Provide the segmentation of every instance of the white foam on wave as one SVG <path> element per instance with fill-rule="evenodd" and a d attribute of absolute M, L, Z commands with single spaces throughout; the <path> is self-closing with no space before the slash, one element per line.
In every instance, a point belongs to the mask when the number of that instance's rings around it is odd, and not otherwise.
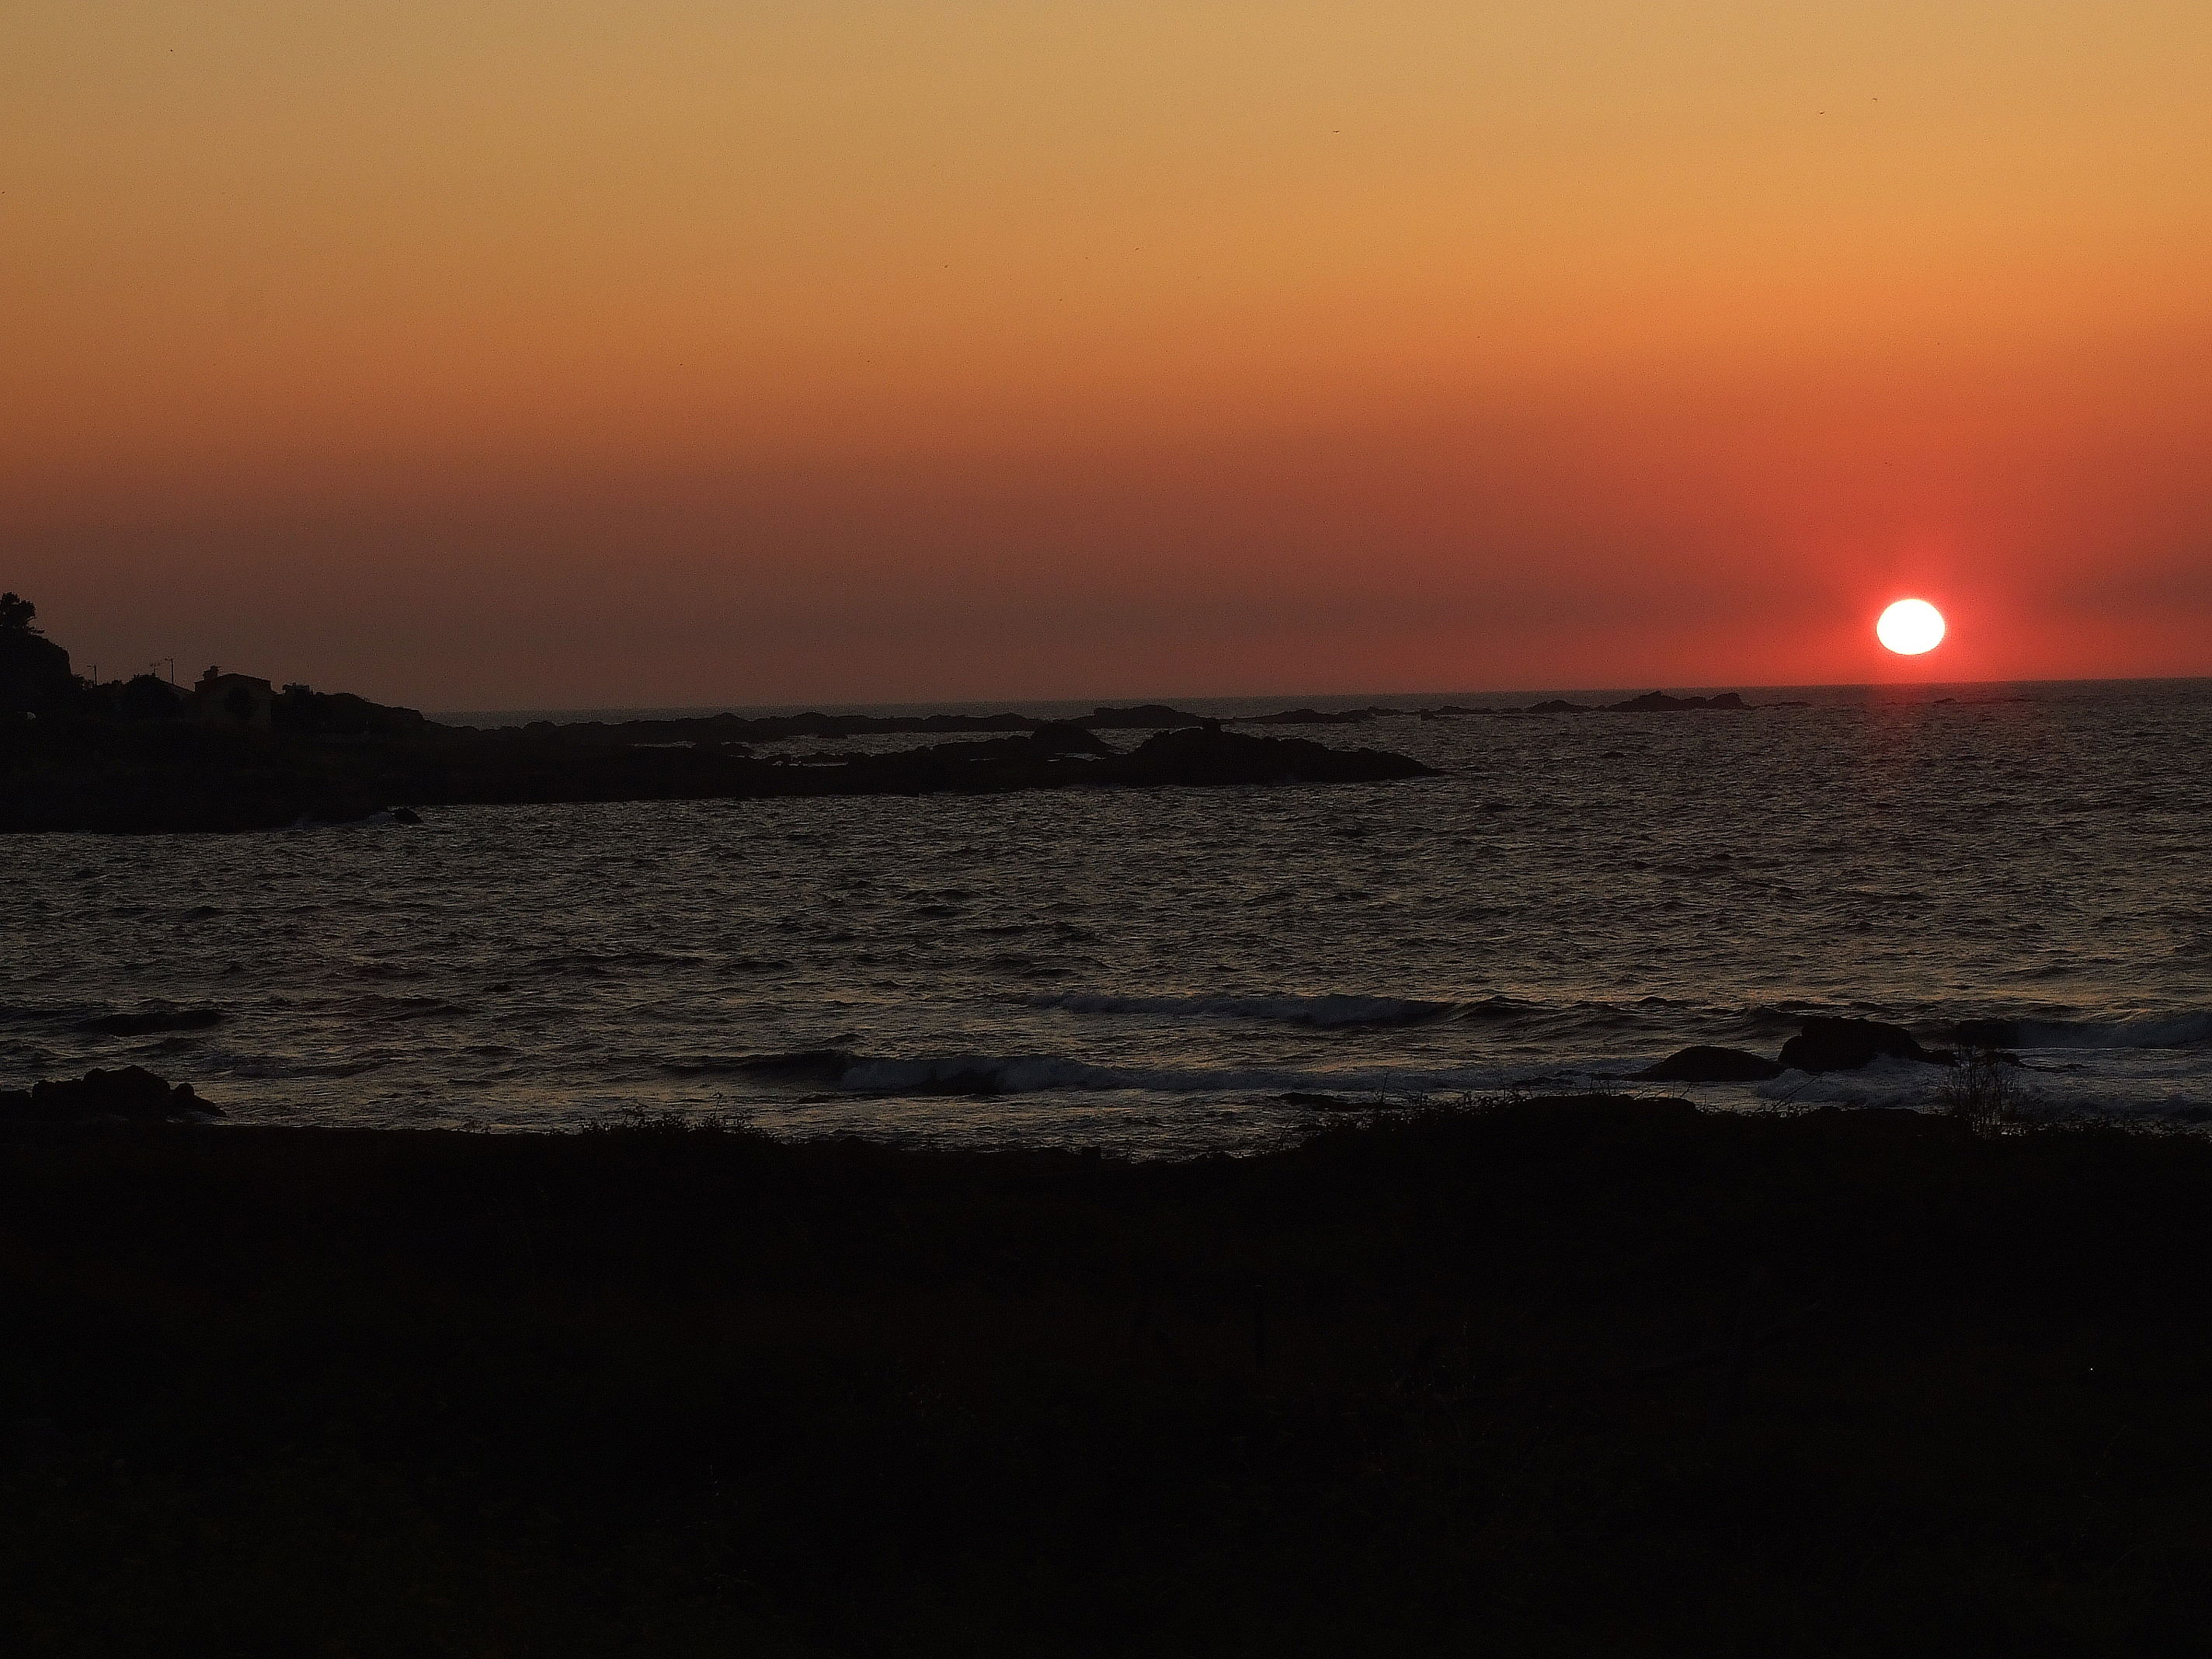
<path fill-rule="evenodd" d="M 2154 1015 L 2108 1021 L 2057 1021 L 2023 1020 L 2018 1023 L 2019 1047 L 2024 1049 L 2057 1048 L 2185 1048 L 2212 1045 L 2212 1010 Z"/>
<path fill-rule="evenodd" d="M 2014 1076 L 2021 1109 L 2028 1118 L 2201 1123 L 2212 1119 L 2212 1072 L 2181 1059 L 2161 1062 L 2152 1045 L 2133 1051 L 2124 1062 L 2108 1066 L 2028 1064 Z M 1856 1070 L 1811 1074 L 1793 1071 L 1743 1091 L 1744 1101 L 1798 1107 L 1832 1106 L 1930 1111 L 1943 1110 L 1945 1086 L 1958 1076 L 1952 1069 L 1886 1057 Z"/>
<path fill-rule="evenodd" d="M 1936 1104 L 1938 1089 L 1952 1073 L 1949 1068 L 1884 1056 L 1855 1070 L 1812 1073 L 1793 1070 L 1751 1087 L 1748 1092 L 1756 1099 L 1784 1104 L 1925 1109 Z"/>

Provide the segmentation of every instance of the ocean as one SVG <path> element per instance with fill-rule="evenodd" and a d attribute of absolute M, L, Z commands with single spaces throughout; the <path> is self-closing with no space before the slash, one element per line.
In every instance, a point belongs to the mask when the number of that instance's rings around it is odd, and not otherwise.
<path fill-rule="evenodd" d="M 423 824 L 197 837 L 21 836 L 0 840 L 0 1087 L 130 1063 L 193 1085 L 235 1121 L 543 1129 L 639 1111 L 721 1114 L 789 1135 L 856 1134 L 908 1143 L 1085 1146 L 1139 1157 L 1254 1149 L 1327 1117 L 1296 1095 L 1365 1103 L 1630 1086 L 1731 1110 L 1829 1104 L 1929 1108 L 1944 1072 L 1905 1062 L 1748 1085 L 1621 1085 L 1627 1073 L 1692 1042 L 1775 1050 L 1808 1013 L 1865 1014 L 1933 1036 L 1960 1019 L 2010 1020 L 2039 1109 L 2184 1125 L 2212 1119 L 2212 681 L 1747 690 L 1752 713 L 1395 717 L 1282 733 L 1415 755 L 1444 775 L 1383 785 L 431 809 Z M 1185 701 L 1177 706 L 1225 716 L 1298 707 L 1518 705 L 1566 693 Z M 850 740 L 855 750 L 938 740 L 905 736 Z"/>

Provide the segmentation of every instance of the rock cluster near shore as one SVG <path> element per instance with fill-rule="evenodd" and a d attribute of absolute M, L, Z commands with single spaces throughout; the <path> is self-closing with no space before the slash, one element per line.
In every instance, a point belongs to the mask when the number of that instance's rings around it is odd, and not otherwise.
<path fill-rule="evenodd" d="M 1635 1074 L 1637 1080 L 1679 1082 L 1740 1082 L 1768 1080 L 1781 1074 L 1787 1068 L 1780 1062 L 1743 1050 L 1698 1044 L 1681 1050 Z"/>
<path fill-rule="evenodd" d="M 1960 1064 L 1960 1054 L 1953 1049 L 1925 1048 L 1903 1026 L 1857 1018 L 1811 1017 L 1803 1019 L 1800 1032 L 1785 1042 L 1776 1059 L 1735 1048 L 1699 1045 L 1683 1049 L 1632 1075 L 1636 1081 L 1723 1083 L 1768 1080 L 1790 1069 L 1816 1074 L 1861 1069 L 1884 1057 L 1946 1067 Z M 1991 1037 L 2017 1038 L 2014 1028 L 1991 1022 L 1987 1029 L 1960 1027 L 1960 1040 L 1977 1050 L 1995 1050 Z M 1993 1057 L 2002 1063 L 2017 1063 L 2017 1056 L 1998 1052 Z"/>
<path fill-rule="evenodd" d="M 0 1122 L 62 1122 L 109 1119 L 144 1121 L 186 1121 L 222 1115 L 219 1109 L 199 1099 L 190 1084 L 173 1084 L 134 1065 L 113 1070 L 93 1069 L 79 1079 L 41 1081 L 27 1091 L 0 1091 Z"/>

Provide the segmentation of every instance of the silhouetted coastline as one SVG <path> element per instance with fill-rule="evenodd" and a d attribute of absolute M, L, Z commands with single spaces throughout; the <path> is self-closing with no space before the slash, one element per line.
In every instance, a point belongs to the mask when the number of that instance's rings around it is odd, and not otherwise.
<path fill-rule="evenodd" d="M 305 822 L 340 823 L 433 805 L 1008 792 L 1031 789 L 1392 781 L 1434 775 L 1433 769 L 1401 754 L 1225 732 L 1220 722 L 1158 705 L 1101 709 L 1073 721 L 1002 715 L 711 717 L 483 729 L 434 723 L 416 711 L 210 669 L 188 693 L 151 675 L 99 686 L 74 677 L 67 652 L 36 632 L 32 606 L 9 595 L 0 651 L 0 832 L 138 833 L 271 830 Z M 757 757 L 750 744 L 809 735 L 827 738 L 898 732 L 1019 733 L 886 754 Z M 1133 750 L 1118 750 L 1095 737 L 1099 731 L 1150 732 Z"/>
<path fill-rule="evenodd" d="M 1224 720 L 1157 703 L 1102 708 L 1071 719 L 1004 713 L 718 714 L 477 727 L 431 720 L 417 710 L 210 667 L 188 689 L 150 673 L 99 684 L 76 676 L 68 651 L 39 632 L 33 606 L 9 592 L 0 608 L 0 833 L 240 832 L 345 822 L 426 806 L 1019 791 L 1030 789 L 1391 781 L 1433 775 L 1432 769 L 1398 753 L 1229 732 L 1227 725 L 1346 726 L 1388 719 L 1433 720 L 1486 715 L 1748 710 L 1739 693 L 1677 697 L 1658 691 L 1605 705 L 1553 701 L 1527 708 L 1297 708 Z M 905 734 L 973 734 L 981 741 L 933 744 L 889 754 L 753 755 L 756 744 Z M 1149 734 L 1132 750 L 1081 738 L 1102 732 Z"/>

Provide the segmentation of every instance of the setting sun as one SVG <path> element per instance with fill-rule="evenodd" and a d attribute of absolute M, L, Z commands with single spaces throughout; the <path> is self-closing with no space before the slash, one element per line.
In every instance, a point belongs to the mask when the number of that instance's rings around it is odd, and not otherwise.
<path fill-rule="evenodd" d="M 1936 608 L 1923 599 L 1909 599 L 1897 601 L 1884 610 L 1875 628 L 1880 642 L 1891 652 L 1904 655 L 1918 655 L 1931 650 L 1943 640 L 1946 631 L 1946 621 Z"/>

